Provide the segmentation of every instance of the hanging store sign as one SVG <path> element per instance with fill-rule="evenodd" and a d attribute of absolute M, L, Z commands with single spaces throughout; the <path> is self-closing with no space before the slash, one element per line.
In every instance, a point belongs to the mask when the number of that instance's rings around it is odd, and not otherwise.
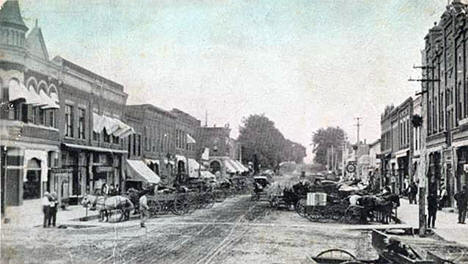
<path fill-rule="evenodd" d="M 109 172 L 113 172 L 113 167 L 111 166 L 98 166 L 100 167 L 95 167 L 96 173 Z"/>
<path fill-rule="evenodd" d="M 349 163 L 346 167 L 346 171 L 349 173 L 354 173 L 356 171 L 356 167 L 355 164 L 350 163 L 350 165 Z"/>

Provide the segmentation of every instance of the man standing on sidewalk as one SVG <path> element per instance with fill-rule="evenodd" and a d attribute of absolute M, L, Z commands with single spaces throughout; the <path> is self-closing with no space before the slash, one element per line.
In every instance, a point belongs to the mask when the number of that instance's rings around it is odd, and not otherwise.
<path fill-rule="evenodd" d="M 437 196 L 433 194 L 430 194 L 427 199 L 428 201 L 428 227 L 431 228 L 435 228 L 435 224 L 437 211 L 438 208 L 437 201 L 438 203 Z"/>
<path fill-rule="evenodd" d="M 50 201 L 49 192 L 46 191 L 41 201 L 42 205 L 43 212 L 44 216 L 43 222 L 43 226 L 45 229 L 48 225 L 48 224 L 50 216 Z"/>
<path fill-rule="evenodd" d="M 411 204 L 417 204 L 417 200 L 416 200 L 418 189 L 418 187 L 414 181 L 409 185 L 408 192 L 408 196 L 410 205 Z"/>
<path fill-rule="evenodd" d="M 461 224 L 465 224 L 466 214 L 467 210 L 468 198 L 468 189 L 466 184 L 461 191 L 456 194 L 455 195 L 454 197 L 457 202 L 458 214 L 458 223 Z"/>
<path fill-rule="evenodd" d="M 146 190 L 144 190 L 142 195 L 139 199 L 140 216 L 141 220 L 140 224 L 142 228 L 145 227 L 145 222 L 149 215 L 149 208 L 147 202 L 147 195 L 148 191 Z"/>

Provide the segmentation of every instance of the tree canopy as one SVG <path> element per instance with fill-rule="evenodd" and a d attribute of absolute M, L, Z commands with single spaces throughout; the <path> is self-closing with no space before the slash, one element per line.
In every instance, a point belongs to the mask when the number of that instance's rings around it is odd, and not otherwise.
<path fill-rule="evenodd" d="M 337 153 L 342 153 L 342 146 L 345 139 L 345 134 L 344 130 L 339 127 L 328 127 L 326 128 L 321 128 L 317 130 L 317 131 L 313 133 L 312 141 L 313 145 L 313 153 L 315 154 L 314 161 L 319 164 L 326 165 L 327 163 L 327 150 L 333 146 Z M 341 154 L 338 154 L 338 158 L 342 156 Z"/>
<path fill-rule="evenodd" d="M 283 161 L 293 160 L 297 162 L 302 162 L 302 160 L 306 155 L 304 146 L 286 139 L 280 131 L 275 126 L 274 122 L 270 120 L 264 115 L 255 114 L 243 119 L 241 128 L 240 126 L 238 141 L 242 144 L 243 150 L 243 158 L 248 161 L 252 161 L 257 160 L 262 167 L 274 168 Z"/>

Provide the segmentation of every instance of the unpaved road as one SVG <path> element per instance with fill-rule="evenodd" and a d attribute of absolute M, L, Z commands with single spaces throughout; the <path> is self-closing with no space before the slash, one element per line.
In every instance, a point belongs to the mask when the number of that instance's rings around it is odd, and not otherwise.
<path fill-rule="evenodd" d="M 192 215 L 180 216 L 166 216 L 149 220 L 146 228 L 140 228 L 138 219 L 120 223 L 99 223 L 95 220 L 86 223 L 86 228 L 51 229 L 33 228 L 18 228 L 2 229 L 2 254 L 1 263 L 75 263 L 79 264 L 110 263 L 126 263 L 211 264 L 224 263 L 230 264 L 247 263 L 308 263 L 305 257 L 315 255 L 323 250 L 333 248 L 343 248 L 348 250 L 359 258 L 374 259 L 376 255 L 370 244 L 369 233 L 349 230 L 347 225 L 328 223 L 312 223 L 290 211 L 271 211 L 265 202 L 256 203 L 250 201 L 250 196 L 238 196 L 217 204 L 213 208 L 195 211 Z"/>

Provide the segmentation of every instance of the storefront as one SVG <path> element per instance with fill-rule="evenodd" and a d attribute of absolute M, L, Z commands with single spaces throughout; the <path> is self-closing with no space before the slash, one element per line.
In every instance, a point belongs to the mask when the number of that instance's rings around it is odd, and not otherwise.
<path fill-rule="evenodd" d="M 123 155 L 126 151 L 116 149 L 104 148 L 64 143 L 62 151 L 62 168 L 67 169 L 69 181 L 69 197 L 72 203 L 77 202 L 85 193 L 99 193 L 104 185 L 111 186 L 117 189 L 122 189 L 123 185 L 123 168 L 122 163 Z"/>

